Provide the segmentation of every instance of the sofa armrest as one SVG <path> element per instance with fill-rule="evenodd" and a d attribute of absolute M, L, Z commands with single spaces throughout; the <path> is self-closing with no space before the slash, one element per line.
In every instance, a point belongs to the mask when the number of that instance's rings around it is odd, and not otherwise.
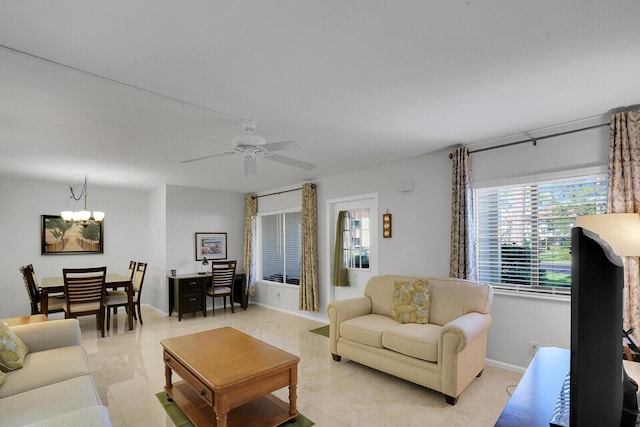
<path fill-rule="evenodd" d="M 441 331 L 439 340 L 440 342 L 440 348 L 442 348 L 445 334 L 453 334 L 458 337 L 457 346 L 454 350 L 457 353 L 461 352 L 468 344 L 488 330 L 492 322 L 492 318 L 490 314 L 484 314 L 476 312 L 472 312 L 455 319 L 444 325 Z"/>
<path fill-rule="evenodd" d="M 372 303 L 370 297 L 358 297 L 348 299 L 333 301 L 327 307 L 327 313 L 330 321 L 329 334 L 330 350 L 333 355 L 337 354 L 337 341 L 339 337 L 339 326 L 343 321 L 371 313 L 372 307 Z"/>
<path fill-rule="evenodd" d="M 61 319 L 15 326 L 11 327 L 12 331 L 26 344 L 30 352 L 34 352 L 63 347 L 77 345 L 81 345 L 81 334 L 78 319 Z"/>

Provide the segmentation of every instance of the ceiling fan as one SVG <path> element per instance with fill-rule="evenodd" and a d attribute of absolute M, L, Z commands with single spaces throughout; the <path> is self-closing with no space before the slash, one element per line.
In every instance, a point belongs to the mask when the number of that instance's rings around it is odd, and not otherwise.
<path fill-rule="evenodd" d="M 266 143 L 265 139 L 254 134 L 257 124 L 255 120 L 251 119 L 241 120 L 241 125 L 247 133 L 234 138 L 232 143 L 229 147 L 233 150 L 211 155 L 184 160 L 180 163 L 188 163 L 221 156 L 236 154 L 240 154 L 243 156 L 244 172 L 245 177 L 256 173 L 256 158 L 260 157 L 306 170 L 313 170 L 315 165 L 288 157 L 277 154 L 273 152 L 300 149 L 301 147 L 293 141 L 283 141 L 270 143 Z"/>

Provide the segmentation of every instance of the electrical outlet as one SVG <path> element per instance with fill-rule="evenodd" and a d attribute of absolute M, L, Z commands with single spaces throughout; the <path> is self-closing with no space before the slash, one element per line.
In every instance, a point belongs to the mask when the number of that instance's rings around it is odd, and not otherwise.
<path fill-rule="evenodd" d="M 536 352 L 538 351 L 539 347 L 540 346 L 538 342 L 530 341 L 529 344 L 529 355 L 531 356 L 535 356 Z"/>

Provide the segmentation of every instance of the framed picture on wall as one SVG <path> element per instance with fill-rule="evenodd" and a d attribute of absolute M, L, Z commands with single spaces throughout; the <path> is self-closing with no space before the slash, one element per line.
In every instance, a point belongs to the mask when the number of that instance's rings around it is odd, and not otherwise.
<path fill-rule="evenodd" d="M 213 233 L 195 232 L 195 255 L 196 261 L 200 261 L 204 258 L 211 260 L 221 260 L 227 258 L 227 232 L 217 233 Z"/>
<path fill-rule="evenodd" d="M 103 237 L 103 221 L 97 222 L 90 220 L 86 224 L 64 221 L 61 216 L 53 215 L 41 215 L 41 255 L 62 254 L 102 254 L 104 246 Z"/>

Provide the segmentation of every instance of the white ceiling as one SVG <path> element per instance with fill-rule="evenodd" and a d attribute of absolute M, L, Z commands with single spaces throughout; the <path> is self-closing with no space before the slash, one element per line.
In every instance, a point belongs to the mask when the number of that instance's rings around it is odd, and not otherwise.
<path fill-rule="evenodd" d="M 240 1 L 96 0 L 24 1 L 0 0 L 0 87 L 0 175 L 14 175 L 76 185 L 87 175 L 91 184 L 146 189 L 168 184 L 243 192 L 264 191 L 395 160 L 407 158 L 457 144 L 468 144 L 530 131 L 585 118 L 600 117 L 612 109 L 638 103 L 640 67 L 640 3 L 636 0 L 482 0 L 415 1 L 355 0 L 248 0 Z M 257 133 L 268 141 L 295 140 L 304 149 L 281 154 L 318 165 L 310 172 L 259 158 L 257 175 L 243 179 L 241 156 L 225 156 L 182 165 L 181 160 L 227 151 L 233 137 L 242 133 L 239 121 L 244 117 L 258 120 Z"/>

